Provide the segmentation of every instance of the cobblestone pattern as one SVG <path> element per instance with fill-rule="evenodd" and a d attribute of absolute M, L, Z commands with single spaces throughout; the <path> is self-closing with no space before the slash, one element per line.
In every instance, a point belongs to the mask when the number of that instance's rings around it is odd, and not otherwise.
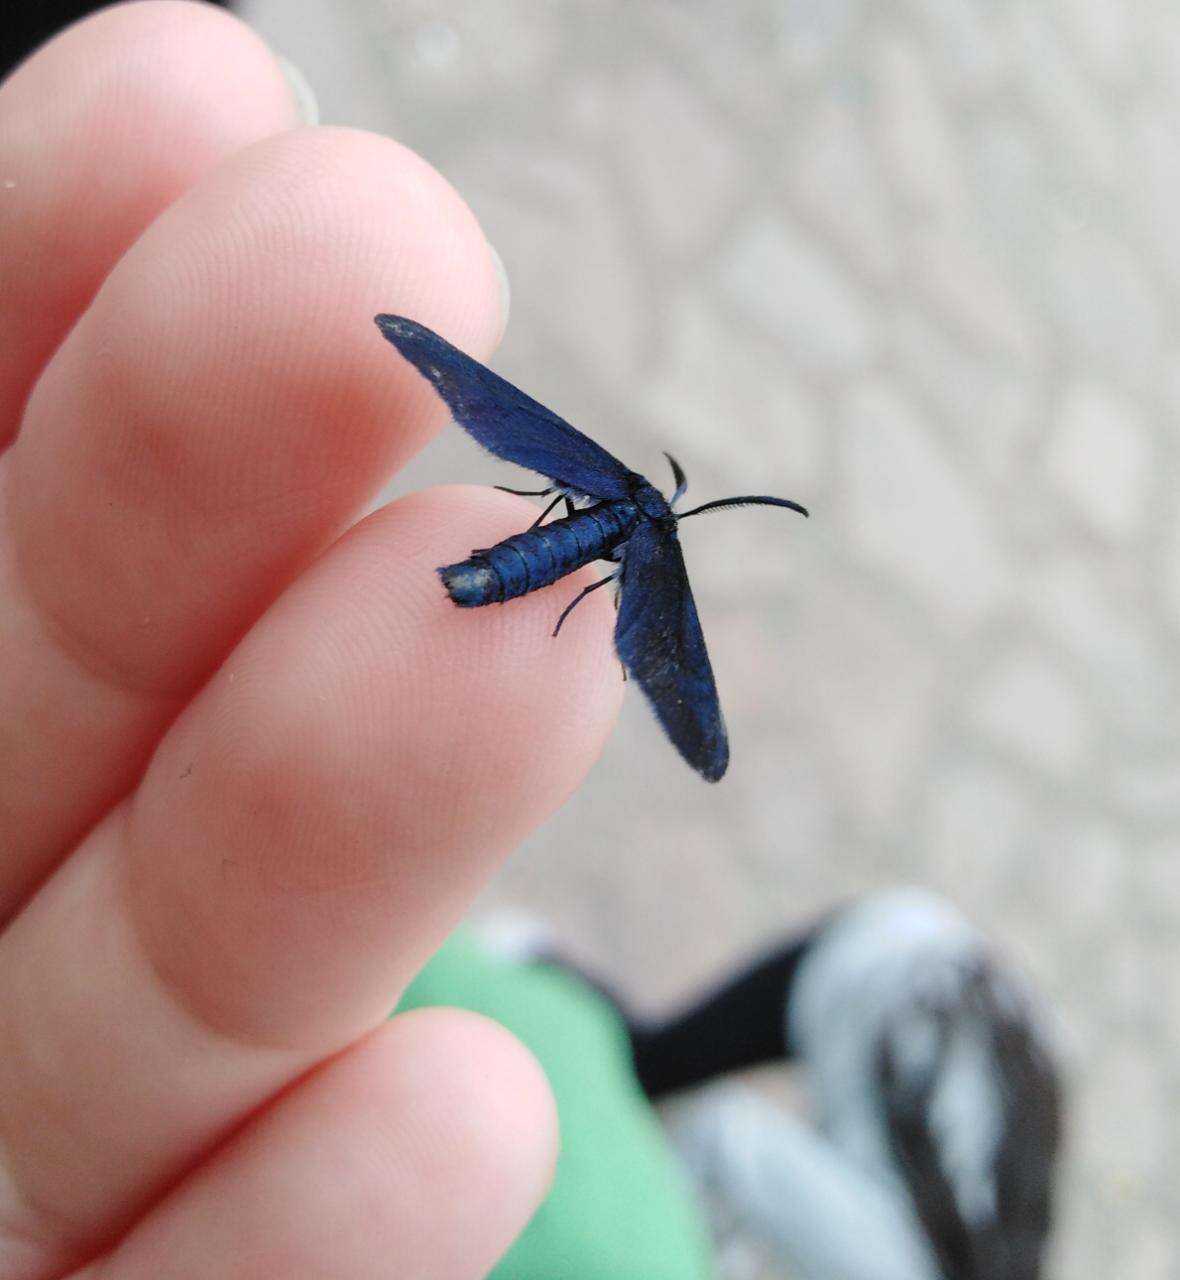
<path fill-rule="evenodd" d="M 750 490 L 787 494 L 812 506 L 812 523 L 749 509 L 685 526 L 684 542 L 732 733 L 732 773 L 716 790 L 694 779 L 660 738 L 636 694 L 590 783 L 514 860 L 492 895 L 543 911 L 583 954 L 655 1007 L 747 949 L 851 893 L 901 880 L 928 884 L 961 905 L 1031 971 L 1059 1010 L 1074 1083 L 1069 1159 L 1054 1275 L 1151 1280 L 1180 1276 L 1180 731 L 1176 719 L 1180 622 L 1180 375 L 1180 14 L 1165 0 L 742 0 L 738 3 L 407 0 L 260 0 L 247 12 L 317 88 L 325 119 L 388 130 L 427 156 L 468 198 L 503 257 L 513 286 L 513 321 L 497 367 L 638 468 L 664 480 L 663 448 L 682 458 L 695 500 Z M 512 480 L 451 431 L 398 481 L 398 489 L 454 479 Z"/>

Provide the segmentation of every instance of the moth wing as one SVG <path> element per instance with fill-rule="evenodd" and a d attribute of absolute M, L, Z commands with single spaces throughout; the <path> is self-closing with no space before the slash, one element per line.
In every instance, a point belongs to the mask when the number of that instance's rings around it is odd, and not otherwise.
<path fill-rule="evenodd" d="M 380 331 L 419 372 L 430 381 L 450 409 L 455 421 L 491 454 L 549 478 L 562 487 L 587 496 L 608 499 L 626 497 L 639 478 L 611 454 L 532 398 L 422 325 L 402 317 L 381 314 L 375 318 Z"/>
<path fill-rule="evenodd" d="M 623 547 L 622 589 L 615 633 L 616 648 L 625 667 L 643 691 L 663 729 L 685 760 L 708 780 L 717 781 L 724 775 L 728 762 L 728 741 L 715 683 L 676 531 L 643 523 Z"/>

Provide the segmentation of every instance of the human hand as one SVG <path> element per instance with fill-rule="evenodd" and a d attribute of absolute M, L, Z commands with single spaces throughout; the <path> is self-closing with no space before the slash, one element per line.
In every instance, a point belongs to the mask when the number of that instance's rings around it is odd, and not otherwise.
<path fill-rule="evenodd" d="M 600 748 L 621 696 L 606 600 L 590 599 L 553 643 L 554 597 L 542 591 L 502 609 L 461 612 L 446 602 L 433 568 L 528 525 L 535 511 L 519 499 L 473 488 L 429 491 L 393 504 L 343 532 L 384 480 L 444 421 L 432 389 L 389 349 L 371 322 L 379 310 L 412 315 L 485 358 L 503 325 L 495 262 L 467 208 L 425 163 L 388 140 L 352 131 L 302 128 L 275 59 L 241 24 L 211 7 L 149 0 L 96 15 L 39 52 L 0 88 L 0 568 L 0 1275 L 2 1279 L 483 1276 L 544 1195 L 556 1143 L 551 1101 L 534 1061 L 496 1025 L 456 1011 L 431 1010 L 383 1021 L 404 983 L 437 945 L 497 862 L 572 791 Z"/>

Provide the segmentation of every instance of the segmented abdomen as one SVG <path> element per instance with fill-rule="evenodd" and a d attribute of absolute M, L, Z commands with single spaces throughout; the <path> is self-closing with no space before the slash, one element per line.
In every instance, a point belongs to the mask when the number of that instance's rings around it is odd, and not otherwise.
<path fill-rule="evenodd" d="M 452 601 L 461 607 L 473 607 L 508 600 L 548 585 L 588 563 L 609 556 L 613 549 L 627 538 L 643 516 L 630 501 L 610 501 L 513 536 L 458 563 L 437 570 Z"/>

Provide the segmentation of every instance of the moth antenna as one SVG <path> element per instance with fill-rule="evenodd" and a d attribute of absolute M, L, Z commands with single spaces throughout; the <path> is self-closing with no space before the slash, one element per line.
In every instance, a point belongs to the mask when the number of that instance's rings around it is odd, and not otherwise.
<path fill-rule="evenodd" d="M 494 488 L 501 491 L 520 496 L 547 496 L 555 491 L 553 487 L 549 487 L 538 491 L 528 491 L 516 489 L 501 485 L 495 485 Z"/>
<path fill-rule="evenodd" d="M 747 495 L 712 501 L 684 513 L 679 513 L 677 518 L 682 519 L 711 510 L 752 505 L 766 505 L 786 508 L 808 517 L 810 512 L 801 505 L 790 500 L 760 495 Z"/>
<path fill-rule="evenodd" d="M 681 466 L 673 456 L 665 451 L 664 455 L 670 464 L 673 474 L 676 487 L 673 495 L 669 501 L 669 505 L 673 508 L 684 494 L 687 488 L 687 478 Z"/>

